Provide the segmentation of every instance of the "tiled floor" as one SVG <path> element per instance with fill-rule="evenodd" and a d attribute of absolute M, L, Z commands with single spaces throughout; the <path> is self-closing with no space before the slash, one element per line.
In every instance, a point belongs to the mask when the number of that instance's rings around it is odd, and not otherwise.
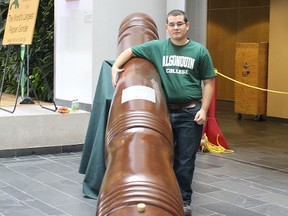
<path fill-rule="evenodd" d="M 233 111 L 233 104 L 229 102 L 222 102 L 217 105 L 217 117 L 221 129 L 229 145 L 235 152 L 231 154 L 222 154 L 198 153 L 197 166 L 193 186 L 194 191 L 193 198 L 193 216 L 288 216 L 288 152 L 286 143 L 288 139 L 288 123 L 265 121 L 255 121 L 252 116 L 243 116 L 242 120 L 237 120 L 237 116 Z M 87 199 L 82 196 L 82 181 L 83 177 L 78 171 L 81 156 L 81 152 L 56 155 L 38 155 L 14 158 L 0 158 L 0 216 L 95 216 L 96 200 Z"/>
<path fill-rule="evenodd" d="M 65 216 L 69 215 L 86 216 L 95 215 L 95 211 L 96 201 L 84 198 L 81 191 L 82 175 L 78 174 L 78 170 L 81 156 L 81 153 L 75 153 L 56 155 L 31 156 L 14 158 L 0 158 L 0 216 L 48 216 Z"/>

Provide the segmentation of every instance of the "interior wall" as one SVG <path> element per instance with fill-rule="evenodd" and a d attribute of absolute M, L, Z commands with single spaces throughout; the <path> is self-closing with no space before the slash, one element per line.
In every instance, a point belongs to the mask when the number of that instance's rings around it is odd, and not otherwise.
<path fill-rule="evenodd" d="M 270 0 L 253 0 L 255 1 L 247 0 L 208 0 L 208 11 L 207 34 L 207 47 L 210 51 L 214 66 L 222 73 L 229 77 L 234 78 L 235 76 L 235 47 L 236 43 L 239 43 L 269 42 L 269 20 Z M 218 76 L 217 81 L 217 99 L 228 100 L 234 101 L 234 83 L 228 79 Z"/>
<path fill-rule="evenodd" d="M 127 0 L 123 1 L 107 0 L 87 0 L 83 1 L 79 0 L 65 0 L 61 1 L 55 1 L 55 59 L 54 92 L 57 105 L 69 106 L 69 102 L 74 99 L 78 99 L 82 108 L 87 105 L 88 108 L 93 102 L 95 92 L 101 67 L 104 60 L 114 60 L 116 56 L 118 29 L 122 20 L 131 13 L 138 12 L 147 13 L 157 24 L 159 36 L 163 40 L 166 36 L 165 23 L 167 2 L 173 0 Z"/>
<path fill-rule="evenodd" d="M 93 45 L 92 49 L 93 53 L 92 70 L 92 86 L 93 86 L 91 94 L 94 99 L 94 95 L 96 88 L 101 67 L 104 60 L 115 60 L 117 56 L 117 44 L 119 28 L 120 24 L 124 18 L 132 13 L 139 12 L 145 13 L 150 16 L 155 22 L 157 26 L 158 30 L 159 38 L 164 39 L 166 35 L 165 23 L 166 15 L 167 0 L 144 0 L 127 0 L 123 1 L 107 0 L 93 0 Z"/>
<path fill-rule="evenodd" d="M 92 87 L 91 79 L 92 63 L 92 26 L 93 28 L 92 19 L 92 10 L 93 0 L 79 1 L 77 0 L 73 1 L 69 1 L 55 1 L 55 16 L 54 20 L 55 26 L 55 62 L 54 85 L 54 92 L 56 101 L 60 100 L 71 101 L 74 99 L 78 99 L 82 103 L 91 103 L 92 99 L 91 91 Z"/>
<path fill-rule="evenodd" d="M 271 0 L 270 15 L 270 29 L 269 50 L 268 81 L 268 88 L 274 90 L 282 92 L 286 92 L 286 94 L 276 93 L 268 93 L 267 115 L 282 118 L 288 118 L 288 83 L 287 85 L 288 77 L 288 65 L 287 56 L 288 44 L 287 40 L 288 30 L 288 0 Z"/>

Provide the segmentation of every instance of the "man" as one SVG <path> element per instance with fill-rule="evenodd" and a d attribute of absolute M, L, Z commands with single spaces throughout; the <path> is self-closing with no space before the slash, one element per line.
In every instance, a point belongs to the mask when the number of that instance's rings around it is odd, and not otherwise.
<path fill-rule="evenodd" d="M 214 90 L 214 82 L 215 74 L 211 58 L 207 49 L 200 44 L 189 39 L 187 35 L 190 25 L 184 12 L 180 10 L 173 10 L 167 14 L 166 21 L 166 30 L 171 38 L 164 40 L 156 40 L 147 42 L 127 49 L 120 54 L 116 60 L 112 68 L 112 83 L 114 87 L 116 86 L 118 73 L 123 72 L 122 66 L 132 57 L 139 57 L 147 59 L 155 65 L 160 75 L 168 106 L 174 139 L 174 163 L 173 167 L 180 189 L 182 195 L 184 211 L 185 215 L 191 215 L 191 202 L 192 190 L 191 185 L 194 171 L 196 155 L 199 148 L 202 135 L 203 125 L 206 121 L 208 109 L 211 102 Z"/>

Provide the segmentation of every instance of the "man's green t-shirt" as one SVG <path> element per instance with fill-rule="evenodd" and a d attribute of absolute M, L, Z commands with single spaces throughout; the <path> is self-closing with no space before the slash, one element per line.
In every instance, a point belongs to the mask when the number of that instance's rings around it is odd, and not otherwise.
<path fill-rule="evenodd" d="M 154 40 L 132 47 L 132 52 L 138 57 L 146 59 L 154 64 L 161 77 L 163 89 L 166 95 L 167 103 L 185 103 L 194 100 L 200 100 L 202 97 L 202 90 L 201 81 L 207 79 L 211 78 L 216 76 L 210 55 L 207 49 L 199 43 L 190 40 L 186 45 L 180 46 L 175 45 L 168 39 L 164 40 Z"/>

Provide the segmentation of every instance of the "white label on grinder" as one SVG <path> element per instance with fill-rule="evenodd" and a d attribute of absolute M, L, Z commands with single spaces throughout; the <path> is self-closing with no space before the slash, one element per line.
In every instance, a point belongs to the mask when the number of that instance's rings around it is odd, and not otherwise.
<path fill-rule="evenodd" d="M 156 102 L 156 98 L 155 91 L 154 89 L 149 87 L 140 85 L 135 85 L 137 86 L 132 86 L 127 88 L 122 91 L 122 94 L 121 103 L 124 103 L 128 101 L 133 100 L 139 99 L 142 100 L 146 100 L 150 101 L 154 103 Z"/>

